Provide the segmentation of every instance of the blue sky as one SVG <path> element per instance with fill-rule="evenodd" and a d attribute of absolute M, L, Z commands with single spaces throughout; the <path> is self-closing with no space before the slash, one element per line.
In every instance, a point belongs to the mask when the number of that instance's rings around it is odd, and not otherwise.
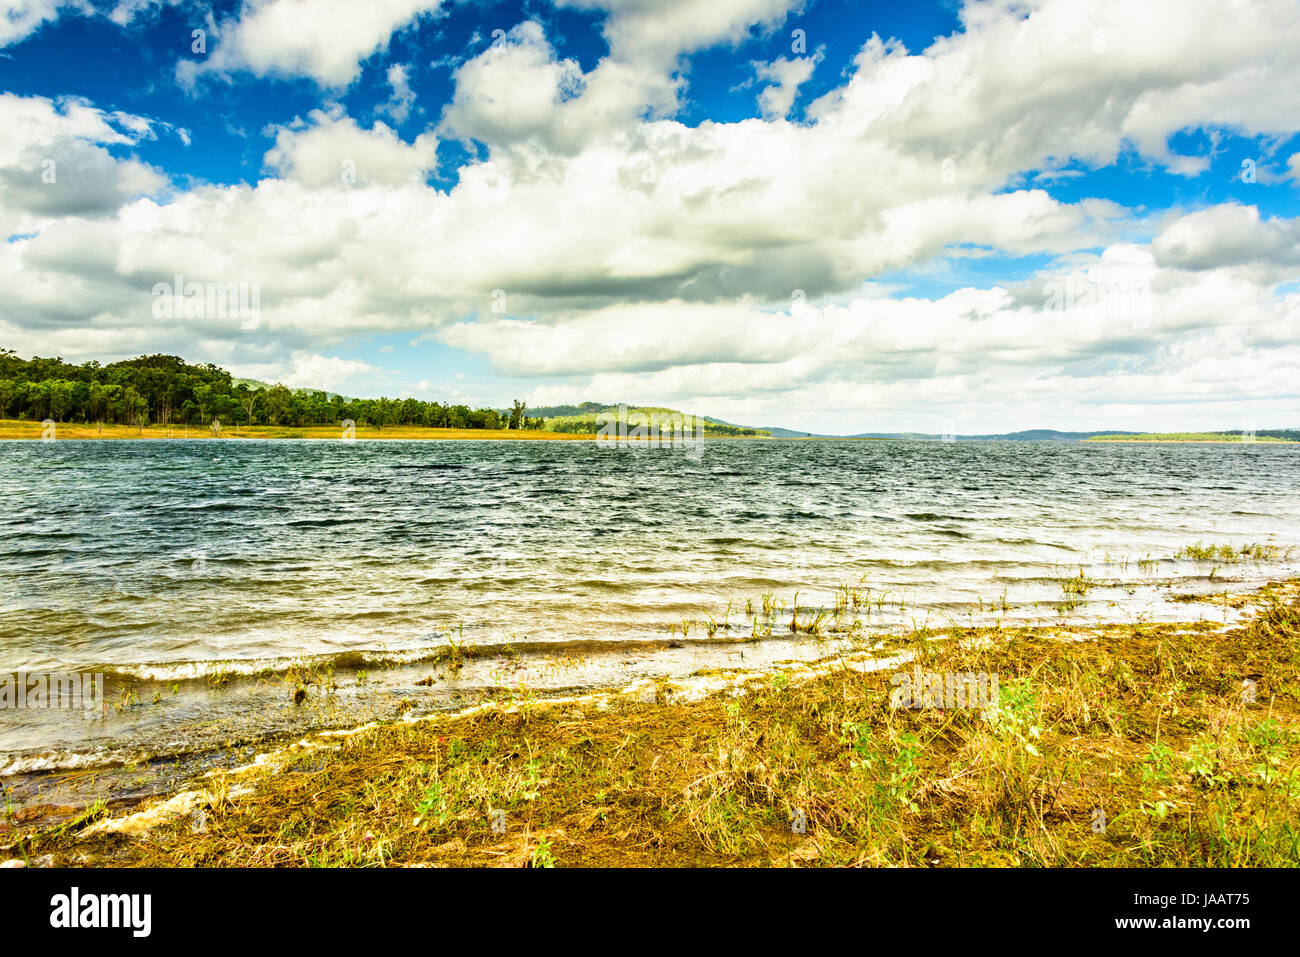
<path fill-rule="evenodd" d="M 543 24 L 560 55 L 574 58 L 588 72 L 610 51 L 600 29 L 607 14 L 597 10 L 556 9 L 547 4 L 509 0 L 453 4 L 395 30 L 386 48 L 363 60 L 357 80 L 345 88 L 323 89 L 309 77 L 242 77 L 236 82 L 206 85 L 200 101 L 172 80 L 178 61 L 202 59 L 192 52 L 192 30 L 205 28 L 209 14 L 219 21 L 238 14 L 240 2 L 151 5 L 123 26 L 109 18 L 119 4 L 97 0 L 89 5 L 99 15 L 82 15 L 74 8 L 5 51 L 0 70 L 4 90 L 25 95 L 84 97 L 101 109 L 146 115 L 189 132 L 193 143 L 187 147 L 178 136 L 163 136 L 140 143 L 133 150 L 143 160 L 181 175 L 217 184 L 252 183 L 263 174 L 262 156 L 273 143 L 266 130 L 329 102 L 339 102 L 352 117 L 371 117 L 392 93 L 386 74 L 392 63 L 409 64 L 415 107 L 403 122 L 392 124 L 408 140 L 433 124 L 454 90 L 452 70 L 493 43 L 493 32 L 529 20 Z M 808 101 L 834 88 L 864 40 L 874 31 L 918 49 L 959 28 L 954 4 L 909 5 L 828 0 L 789 20 L 815 36 L 826 58 L 802 92 Z M 745 41 L 715 45 L 683 59 L 678 69 L 690 86 L 677 117 L 684 123 L 729 122 L 758 117 L 751 60 L 764 59 L 787 39 L 754 25 Z M 459 143 L 443 142 L 439 152 L 440 168 L 428 178 L 432 186 L 454 186 L 456 169 L 484 146 L 468 151 Z"/>
<path fill-rule="evenodd" d="M 1216 3 L 1010 2 L 887 4 L 824 0 L 574 0 L 484 3 L 397 0 L 337 10 L 323 0 L 205 2 L 15 0 L 0 25 L 0 105 L 10 144 L 0 151 L 1 341 L 23 353 L 106 361 L 155 350 L 222 364 L 238 374 L 361 395 L 405 395 L 501 406 L 520 396 L 535 405 L 589 399 L 663 403 L 746 423 L 830 431 L 998 431 L 1019 428 L 1262 428 L 1295 425 L 1300 128 L 1300 10 L 1294 0 L 1251 0 L 1227 23 Z M 158 316 L 157 287 L 179 274 L 188 282 L 252 285 L 260 292 L 257 316 Z"/>

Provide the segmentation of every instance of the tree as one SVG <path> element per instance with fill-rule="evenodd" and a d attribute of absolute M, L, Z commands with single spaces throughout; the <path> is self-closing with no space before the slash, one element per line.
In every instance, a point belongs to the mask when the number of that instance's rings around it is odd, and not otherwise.
<path fill-rule="evenodd" d="M 254 422 L 254 412 L 256 400 L 256 393 L 249 389 L 246 385 L 241 384 L 234 389 L 235 397 L 239 405 L 244 411 L 246 415 L 248 425 L 252 426 Z"/>
<path fill-rule="evenodd" d="M 281 384 L 276 384 L 265 392 L 265 411 L 269 421 L 277 425 L 286 423 L 292 398 L 290 390 Z"/>
<path fill-rule="evenodd" d="M 317 425 L 336 424 L 345 419 L 381 427 L 397 424 L 459 429 L 542 428 L 541 420 L 528 418 L 526 403 L 515 399 L 511 410 L 478 409 L 411 398 L 351 399 L 317 390 L 292 390 L 281 384 L 263 388 L 234 383 L 229 372 L 211 364 L 192 365 L 177 356 L 149 355 L 103 365 L 93 361 L 78 366 L 57 357 L 21 359 L 12 349 L 0 348 L 0 415 L 28 420 L 89 421 L 142 425 L 150 420 L 166 424 L 174 420 L 191 425 L 208 424 L 214 416 L 233 422 L 242 414 L 250 426 L 259 420 L 274 424 Z"/>

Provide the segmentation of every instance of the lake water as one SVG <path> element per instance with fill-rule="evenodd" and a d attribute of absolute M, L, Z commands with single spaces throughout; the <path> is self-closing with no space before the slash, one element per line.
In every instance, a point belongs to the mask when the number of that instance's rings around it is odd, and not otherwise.
<path fill-rule="evenodd" d="M 1234 590 L 1299 572 L 1300 546 L 1300 445 L 1154 445 L 979 442 L 707 441 L 699 457 L 676 449 L 611 449 L 584 442 L 145 441 L 131 442 L 0 442 L 0 672 L 102 672 L 110 705 L 91 720 L 71 710 L 0 710 L 0 773 L 21 799 L 73 769 L 110 770 L 116 788 L 153 786 L 162 767 L 182 771 L 231 758 L 275 735 L 395 713 L 404 698 L 420 712 L 471 705 L 486 692 L 547 693 L 624 684 L 632 678 L 824 656 L 847 637 L 793 640 L 787 625 L 795 599 L 808 617 L 834 605 L 836 586 L 846 583 L 870 594 L 854 642 L 918 625 L 1003 621 L 1180 620 L 1223 612 L 1169 600 L 1176 593 Z M 1275 545 L 1281 556 L 1228 563 L 1173 558 L 1195 542 Z M 295 663 L 333 672 L 336 688 L 295 704 L 285 674 Z M 474 652 L 459 671 L 434 662 L 450 639 Z M 766 593 L 777 612 L 770 638 L 751 639 Z M 1096 583 L 1071 606 L 1061 581 L 1081 572 Z"/>

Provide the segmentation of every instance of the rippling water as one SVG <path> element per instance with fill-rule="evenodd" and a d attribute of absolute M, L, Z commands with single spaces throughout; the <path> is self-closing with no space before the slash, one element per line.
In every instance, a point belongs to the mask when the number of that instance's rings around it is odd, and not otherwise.
<path fill-rule="evenodd" d="M 1189 618 L 1203 612 L 1168 600 L 1174 592 L 1221 590 L 1297 572 L 1293 558 L 1220 565 L 1171 557 L 1192 542 L 1300 545 L 1300 447 L 1284 445 L 1166 445 L 940 442 L 713 441 L 698 460 L 677 450 L 613 450 L 569 442 L 0 442 L 0 671 L 102 671 L 112 694 L 136 693 L 92 723 L 56 711 L 0 712 L 0 773 L 200 752 L 314 724 L 388 712 L 405 696 L 424 709 L 467 703 L 482 689 L 521 686 L 543 690 L 621 683 L 631 677 L 825 654 L 825 645 L 781 638 L 740 645 L 763 594 L 810 609 L 831 604 L 836 584 L 859 584 L 884 602 L 863 613 L 868 631 L 969 620 L 1116 620 Z M 327 705 L 294 706 L 276 675 L 303 658 L 345 677 Z M 418 686 L 449 637 L 479 650 L 464 669 Z M 1062 579 L 1080 571 L 1099 582 L 1077 608 L 1062 607 Z M 680 624 L 708 614 L 720 623 L 716 632 Z M 234 673 L 232 683 L 213 689 L 213 672 Z"/>

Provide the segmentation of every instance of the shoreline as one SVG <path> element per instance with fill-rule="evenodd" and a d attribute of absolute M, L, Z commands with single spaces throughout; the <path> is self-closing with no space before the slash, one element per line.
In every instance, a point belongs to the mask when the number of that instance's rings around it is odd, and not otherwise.
<path fill-rule="evenodd" d="M 1236 623 L 940 628 L 905 635 L 883 661 L 876 650 L 759 671 L 710 671 L 689 680 L 641 679 L 618 691 L 559 698 L 521 696 L 447 713 L 312 734 L 235 770 L 210 772 L 185 790 L 159 795 L 113 816 L 99 806 L 56 826 L 0 839 L 0 855 L 70 864 L 180 866 L 384 865 L 521 866 L 759 865 L 1046 866 L 1296 866 L 1300 831 L 1300 580 L 1289 580 L 1229 600 L 1252 614 Z M 1001 680 L 997 708 L 987 717 L 969 707 L 890 709 L 892 676 L 911 668 L 938 674 L 993 674 Z"/>
<path fill-rule="evenodd" d="M 264 425 L 224 426 L 216 436 L 206 427 L 147 425 L 142 428 L 120 424 L 60 423 L 55 426 L 55 441 L 225 440 L 255 441 L 271 440 L 357 441 L 595 441 L 599 434 L 507 429 L 461 429 L 408 426 L 393 426 L 382 429 L 371 426 L 356 426 L 352 438 L 344 440 L 339 425 L 279 426 Z M 1102 444 L 1291 445 L 1300 441 L 1267 437 L 1249 443 L 1234 439 L 1146 438 L 1135 437 L 1087 438 L 1070 441 L 1055 439 L 1014 440 L 1006 439 L 962 439 L 957 442 L 1013 442 L 1064 444 Z M 933 444 L 942 440 L 930 438 L 889 438 L 873 436 L 840 436 L 796 435 L 790 436 L 705 434 L 701 437 L 707 440 L 845 442 L 905 442 L 913 444 Z M 44 438 L 42 422 L 6 419 L 0 421 L 0 441 L 40 441 Z"/>
<path fill-rule="evenodd" d="M 1253 442 L 1247 442 L 1231 439 L 1165 439 L 1119 438 L 1115 439 L 1088 438 L 1079 440 L 1084 443 L 1103 444 L 1194 444 L 1217 445 L 1271 445 L 1300 444 L 1295 440 L 1269 438 L 1259 439 Z"/>
<path fill-rule="evenodd" d="M 304 439 L 340 442 L 342 433 L 338 426 L 223 426 L 220 435 L 215 435 L 206 427 L 146 426 L 142 430 L 132 426 L 109 424 L 100 429 L 94 424 L 68 423 L 56 425 L 55 441 L 230 440 L 253 441 L 283 439 Z M 526 430 L 455 429 L 413 427 L 392 427 L 385 429 L 359 425 L 355 430 L 355 441 L 396 440 L 541 440 L 545 441 L 594 440 L 595 434 L 564 433 Z M 42 441 L 42 423 L 7 420 L 0 422 L 0 440 Z"/>
<path fill-rule="evenodd" d="M 205 428 L 150 425 L 143 428 L 115 424 L 105 425 L 102 431 L 94 424 L 66 423 L 56 425 L 55 441 L 240 440 L 244 441 L 281 440 L 344 441 L 338 426 L 228 426 L 217 436 Z M 596 441 L 598 433 L 575 433 L 538 430 L 462 429 L 398 426 L 381 429 L 369 426 L 357 426 L 352 441 Z M 857 442 L 912 441 L 865 437 L 738 435 L 704 433 L 700 438 L 712 441 L 847 441 Z M 42 441 L 42 423 L 3 419 L 0 423 L 0 441 Z"/>

